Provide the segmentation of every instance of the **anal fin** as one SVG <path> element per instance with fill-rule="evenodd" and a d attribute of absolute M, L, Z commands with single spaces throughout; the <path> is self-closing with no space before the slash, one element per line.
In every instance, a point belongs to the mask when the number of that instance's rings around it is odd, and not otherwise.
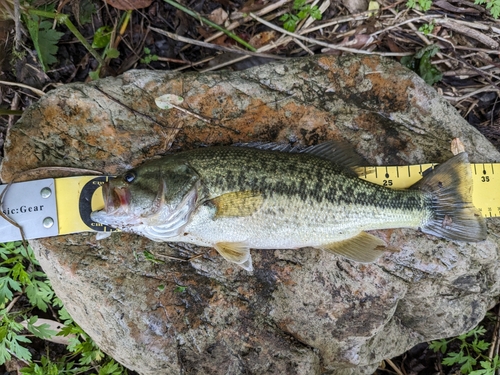
<path fill-rule="evenodd" d="M 252 260 L 249 248 L 245 243 L 239 242 L 219 242 L 214 245 L 215 249 L 228 261 L 236 264 L 248 271 L 253 271 Z"/>
<path fill-rule="evenodd" d="M 380 239 L 370 234 L 363 232 L 354 237 L 341 241 L 323 245 L 317 247 L 323 250 L 342 256 L 351 260 L 363 263 L 370 263 L 374 261 L 384 254 L 386 243 Z M 380 247 L 384 247 L 384 250 L 376 249 Z"/>

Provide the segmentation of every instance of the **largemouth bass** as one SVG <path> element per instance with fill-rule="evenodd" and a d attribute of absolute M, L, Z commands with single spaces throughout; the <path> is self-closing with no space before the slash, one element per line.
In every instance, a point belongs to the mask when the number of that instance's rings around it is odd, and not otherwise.
<path fill-rule="evenodd" d="M 309 247 L 319 248 L 359 262 L 373 262 L 384 253 L 385 242 L 364 231 L 393 228 L 419 228 L 422 232 L 453 240 L 474 242 L 486 239 L 486 226 L 483 218 L 471 202 L 472 179 L 467 153 L 460 153 L 437 167 L 412 188 L 407 190 L 393 190 L 359 179 L 354 170 L 359 161 L 343 148 L 330 141 L 298 152 L 275 151 L 272 146 L 250 147 L 211 147 L 182 152 L 147 162 L 103 185 L 105 209 L 91 214 L 93 220 L 125 231 L 145 236 L 154 241 L 183 242 L 213 247 L 227 260 L 249 270 L 253 270 L 250 249 L 283 249 Z"/>

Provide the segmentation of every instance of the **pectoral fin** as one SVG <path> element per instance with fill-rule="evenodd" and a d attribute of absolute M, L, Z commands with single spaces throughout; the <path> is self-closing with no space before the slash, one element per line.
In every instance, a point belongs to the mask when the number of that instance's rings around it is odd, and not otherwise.
<path fill-rule="evenodd" d="M 385 247 L 386 243 L 380 239 L 374 236 L 364 232 L 363 232 L 352 238 L 320 246 L 318 248 L 347 258 L 362 263 L 370 263 L 374 261 L 384 254 L 385 250 L 379 250 L 378 247 Z"/>
<path fill-rule="evenodd" d="M 215 249 L 228 261 L 237 264 L 243 268 L 248 271 L 253 271 L 252 260 L 250 252 L 248 246 L 243 243 L 239 242 L 220 242 L 215 244 Z"/>
<path fill-rule="evenodd" d="M 261 207 L 263 200 L 262 194 L 255 191 L 243 191 L 239 192 L 234 192 L 221 195 L 211 200 L 216 208 L 215 218 L 226 217 L 233 217 L 248 216 L 252 214 Z"/>

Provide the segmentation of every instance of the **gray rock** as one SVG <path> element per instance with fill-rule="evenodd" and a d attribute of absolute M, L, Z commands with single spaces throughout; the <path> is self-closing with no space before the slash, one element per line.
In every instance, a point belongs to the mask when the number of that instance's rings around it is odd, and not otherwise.
<path fill-rule="evenodd" d="M 500 285 L 498 251 L 498 219 L 488 220 L 489 236 L 486 242 L 471 244 L 442 240 L 414 230 L 391 230 L 375 232 L 399 252 L 388 254 L 372 265 L 359 264 L 313 249 L 289 250 L 252 250 L 255 272 L 251 274 L 224 261 L 214 250 L 179 244 L 159 244 L 133 235 L 119 234 L 98 242 L 91 233 L 31 241 L 41 264 L 71 315 L 110 356 L 142 374 L 372 374 L 382 359 L 396 356 L 419 342 L 457 335 L 472 328 L 498 300 Z M 441 162 L 451 157 L 450 140 L 460 136 L 473 162 L 500 161 L 500 153 L 418 77 L 395 62 L 375 57 L 334 57 L 320 56 L 259 66 L 242 72 L 172 74 L 167 72 L 131 71 L 122 76 L 85 84 L 72 84 L 53 90 L 28 110 L 8 134 L 0 176 L 5 181 L 21 170 L 50 165 L 92 168 L 114 174 L 163 153 L 207 145 L 254 141 L 297 142 L 308 145 L 330 139 L 345 140 L 373 164 L 403 165 L 408 163 Z M 206 121 L 177 110 L 159 110 L 153 99 L 164 94 L 175 94 L 184 98 L 183 107 L 203 117 Z M 164 261 L 157 264 L 144 260 L 145 249 Z"/>

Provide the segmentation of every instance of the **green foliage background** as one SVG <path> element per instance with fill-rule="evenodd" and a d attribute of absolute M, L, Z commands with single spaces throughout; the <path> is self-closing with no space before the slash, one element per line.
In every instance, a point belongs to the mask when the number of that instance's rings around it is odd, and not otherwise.
<path fill-rule="evenodd" d="M 46 275 L 42 272 L 31 248 L 25 246 L 20 242 L 0 243 L 0 366 L 15 357 L 29 364 L 21 370 L 22 374 L 45 375 L 74 374 L 122 375 L 127 374 L 127 370 L 103 353 L 92 340 L 73 320 L 55 294 Z M 39 360 L 34 360 L 28 347 L 32 342 L 30 335 L 43 340 L 50 340 L 54 335 L 71 337 L 67 346 L 67 354 L 57 358 L 49 352 Z M 48 323 L 37 324 L 38 318 L 37 313 L 46 313 L 50 311 L 58 316 L 54 317 L 60 322 L 63 328 L 58 332 L 51 330 Z M 25 321 L 25 326 L 20 323 Z"/>

